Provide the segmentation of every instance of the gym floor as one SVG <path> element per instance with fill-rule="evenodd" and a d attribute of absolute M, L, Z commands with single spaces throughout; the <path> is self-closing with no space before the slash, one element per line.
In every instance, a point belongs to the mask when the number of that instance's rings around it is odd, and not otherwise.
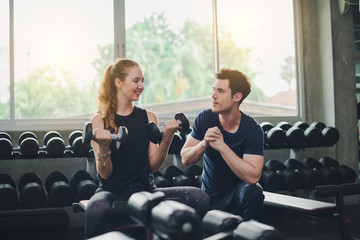
<path fill-rule="evenodd" d="M 332 220 L 311 217 L 296 213 L 283 212 L 268 210 L 267 215 L 268 217 L 266 223 L 273 226 L 281 232 L 286 240 L 342 240 L 339 230 L 339 226 L 337 222 Z M 80 240 L 84 239 L 83 231 L 84 231 L 83 227 L 72 227 L 67 229 L 47 228 L 40 228 L 29 230 L 16 229 L 5 232 L 0 231 L 0 240 L 41 240 L 45 239 L 60 240 Z M 349 220 L 349 224 L 348 224 L 350 236 L 353 238 L 360 239 L 360 205 L 355 206 L 347 206 L 345 212 L 346 215 Z"/>

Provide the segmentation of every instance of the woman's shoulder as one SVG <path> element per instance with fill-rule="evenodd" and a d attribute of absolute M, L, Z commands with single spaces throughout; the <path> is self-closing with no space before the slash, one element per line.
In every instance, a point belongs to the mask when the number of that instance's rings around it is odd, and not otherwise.
<path fill-rule="evenodd" d="M 91 118 L 90 120 L 92 124 L 101 125 L 103 125 L 103 119 L 101 114 L 99 113 L 95 113 Z"/>
<path fill-rule="evenodd" d="M 148 117 L 148 121 L 150 122 L 153 121 L 153 122 L 158 123 L 158 118 L 157 116 L 154 112 L 147 110 L 146 111 Z"/>

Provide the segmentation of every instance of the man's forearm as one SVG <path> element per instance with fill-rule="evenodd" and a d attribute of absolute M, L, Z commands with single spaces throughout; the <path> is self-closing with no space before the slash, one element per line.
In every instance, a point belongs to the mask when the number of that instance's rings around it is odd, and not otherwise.
<path fill-rule="evenodd" d="M 207 147 L 204 140 L 192 147 L 187 147 L 182 149 L 181 151 L 182 163 L 187 166 L 196 163 L 202 157 Z"/>

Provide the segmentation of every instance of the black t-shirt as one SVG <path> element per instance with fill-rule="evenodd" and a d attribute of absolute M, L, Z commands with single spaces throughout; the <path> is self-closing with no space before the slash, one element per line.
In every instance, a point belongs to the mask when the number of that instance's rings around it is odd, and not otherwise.
<path fill-rule="evenodd" d="M 111 155 L 111 159 L 113 166 L 113 173 L 107 180 L 103 179 L 98 175 L 101 189 L 119 193 L 128 185 L 136 181 L 142 180 L 144 184 L 148 184 L 150 171 L 148 155 L 149 139 L 146 133 L 146 125 L 148 121 L 146 110 L 139 108 L 135 106 L 133 112 L 126 116 L 122 116 L 115 114 L 115 123 L 117 127 L 124 126 L 128 129 L 128 137 L 125 144 L 121 145 L 119 149 L 116 148 L 116 142 L 114 141 L 110 144 Z"/>

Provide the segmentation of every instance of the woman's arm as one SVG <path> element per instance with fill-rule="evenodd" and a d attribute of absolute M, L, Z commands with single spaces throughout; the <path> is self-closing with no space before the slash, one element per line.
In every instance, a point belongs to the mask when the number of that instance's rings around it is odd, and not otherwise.
<path fill-rule="evenodd" d="M 162 140 L 160 144 L 155 144 L 151 142 L 149 144 L 149 161 L 150 169 L 151 173 L 155 173 L 161 166 L 165 160 L 166 159 L 173 136 L 177 130 L 179 126 L 176 120 L 172 119 L 173 120 L 167 121 L 164 125 L 164 130 L 162 134 Z M 154 122 L 158 125 L 158 120 L 157 116 L 153 112 L 147 111 L 149 122 L 153 121 Z"/>
<path fill-rule="evenodd" d="M 112 174 L 113 168 L 111 160 L 110 145 L 112 141 L 110 131 L 104 129 L 104 123 L 102 118 L 100 114 L 95 114 L 91 119 L 93 132 L 95 133 L 95 139 L 92 140 L 91 143 L 93 149 L 96 162 L 96 169 L 100 176 L 104 179 L 108 179 Z"/>

